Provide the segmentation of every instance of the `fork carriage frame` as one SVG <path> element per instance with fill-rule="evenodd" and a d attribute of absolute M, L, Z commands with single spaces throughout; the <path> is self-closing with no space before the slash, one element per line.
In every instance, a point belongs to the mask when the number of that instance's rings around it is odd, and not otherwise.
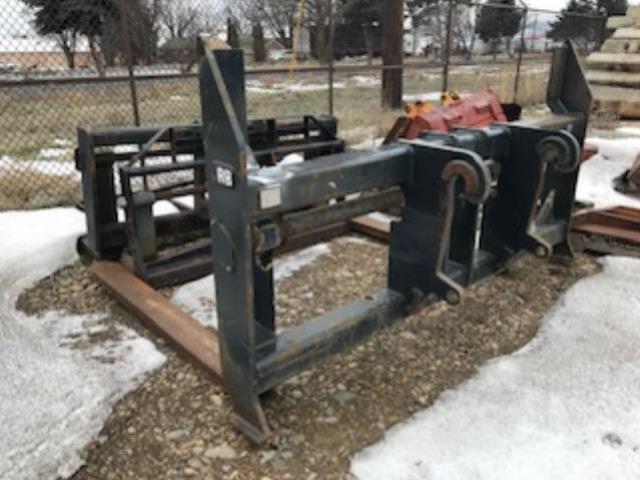
<path fill-rule="evenodd" d="M 223 382 L 233 402 L 236 426 L 257 443 L 269 436 L 269 429 L 259 396 L 307 367 L 367 337 L 371 333 L 441 298 L 457 304 L 466 285 L 488 276 L 520 251 L 531 251 L 542 257 L 572 254 L 568 234 L 577 177 L 590 106 L 590 93 L 571 44 L 555 53 L 548 100 L 554 115 L 536 123 L 497 124 L 481 129 L 458 129 L 449 134 L 423 134 L 415 141 L 398 141 L 375 150 L 329 155 L 310 162 L 266 171 L 254 168 L 254 154 L 248 142 L 242 52 L 235 50 L 206 51 L 201 65 L 200 78 L 203 114 L 205 160 L 207 164 L 211 238 L 213 250 Z M 335 224 L 399 202 L 402 206 L 401 218 L 391 226 L 388 278 L 388 287 L 281 333 L 276 332 L 272 262 L 275 253 L 293 237 L 305 230 Z"/>
<path fill-rule="evenodd" d="M 460 301 L 465 287 L 495 272 L 516 255 L 529 250 L 539 256 L 572 255 L 569 232 L 576 183 L 592 97 L 572 44 L 555 51 L 547 98 L 552 115 L 532 122 L 498 123 L 480 129 L 460 128 L 446 134 L 424 133 L 414 140 L 396 140 L 375 150 L 343 152 L 345 144 L 336 138 L 337 122 L 330 117 L 307 117 L 290 122 L 247 122 L 246 115 L 245 80 L 241 50 L 204 50 L 200 68 L 202 124 L 180 127 L 79 131 L 77 162 L 82 174 L 88 233 L 79 239 L 78 249 L 96 260 L 92 270 L 127 307 L 147 322 L 221 381 L 233 404 L 235 425 L 254 442 L 262 442 L 271 434 L 259 397 L 287 378 L 360 341 L 377 330 L 442 299 L 454 304 Z M 387 287 L 281 333 L 276 331 L 273 259 L 284 252 L 347 232 L 350 220 L 391 207 L 402 211 L 390 227 Z M 148 286 L 179 283 L 214 271 L 219 326 L 216 332 L 203 327 Z M 177 256 L 151 259 L 156 234 L 198 231 L 203 244 L 183 248 Z M 154 201 L 183 194 L 185 186 L 195 198 L 193 206 L 171 215 L 156 217 L 150 207 Z M 148 186 L 145 177 L 180 169 L 193 172 L 193 182 L 158 190 Z M 314 161 L 275 166 L 285 153 L 302 150 Z M 145 158 L 163 153 L 176 160 L 160 168 L 145 164 Z M 125 144 L 141 145 L 135 154 L 118 152 L 112 147 Z M 117 218 L 118 200 L 125 199 L 126 221 Z M 108 260 L 121 259 L 129 250 L 129 270 Z M 133 189 L 130 180 L 138 175 L 144 178 L 142 191 Z M 302 140 L 289 140 L 290 131 L 303 132 Z M 116 171 L 121 183 L 122 196 L 115 193 Z M 183 163 L 176 156 L 190 153 L 194 159 Z"/>
<path fill-rule="evenodd" d="M 87 234 L 78 240 L 78 250 L 86 256 L 96 260 L 123 259 L 134 273 L 155 287 L 179 284 L 205 276 L 212 272 L 211 249 L 207 231 L 208 221 L 202 127 L 194 124 L 165 127 L 142 127 L 79 129 L 75 164 L 82 175 L 83 205 L 87 220 Z M 290 153 L 301 154 L 307 161 L 319 156 L 345 151 L 344 141 L 337 138 L 337 120 L 330 116 L 308 116 L 254 120 L 248 124 L 248 137 L 254 151 L 257 164 L 263 167 L 275 166 Z M 173 214 L 154 214 L 153 207 L 159 200 L 171 203 L 179 210 Z M 178 236 L 188 237 L 194 240 L 163 252 L 165 239 Z M 193 205 L 184 204 L 184 198 L 192 198 Z M 118 217 L 119 207 L 124 211 L 125 219 Z M 142 183 L 144 188 L 136 188 L 135 182 Z"/>

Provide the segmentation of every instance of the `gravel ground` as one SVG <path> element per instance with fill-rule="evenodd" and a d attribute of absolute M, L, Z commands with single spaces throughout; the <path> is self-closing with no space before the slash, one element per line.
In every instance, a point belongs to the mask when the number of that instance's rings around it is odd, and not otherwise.
<path fill-rule="evenodd" d="M 572 263 L 560 260 L 542 261 L 530 256 L 522 257 L 505 271 L 470 288 L 461 305 L 453 307 L 440 303 L 372 336 L 368 341 L 303 373 L 276 388 L 264 400 L 267 416 L 275 433 L 272 445 L 256 449 L 229 426 L 230 403 L 220 387 L 211 382 L 207 375 L 169 350 L 163 343 L 114 302 L 84 267 L 78 264 L 60 271 L 21 296 L 18 307 L 30 313 L 62 308 L 74 313 L 108 311 L 113 322 L 125 323 L 154 341 L 168 357 L 167 363 L 138 390 L 118 403 L 100 438 L 87 449 L 87 465 L 74 476 L 74 480 L 135 478 L 286 479 L 348 479 L 350 456 L 381 438 L 387 428 L 432 404 L 441 393 L 471 376 L 487 359 L 522 348 L 535 334 L 544 314 L 570 285 L 580 278 L 597 272 L 599 267 L 592 257 L 580 255 Z M 280 283 L 277 308 L 281 325 L 290 325 L 364 295 L 385 283 L 387 248 L 373 243 L 332 241 L 331 252 Z"/>

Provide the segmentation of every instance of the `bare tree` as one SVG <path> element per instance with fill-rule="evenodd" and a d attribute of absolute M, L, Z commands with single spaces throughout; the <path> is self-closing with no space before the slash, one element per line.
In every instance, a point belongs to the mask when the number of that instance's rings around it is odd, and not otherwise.
<path fill-rule="evenodd" d="M 426 48 L 437 56 L 445 53 L 447 15 L 449 0 L 408 0 L 407 7 L 412 23 L 414 54 L 416 54 L 416 47 L 418 43 L 418 37 L 421 35 L 425 36 L 428 42 Z M 454 8 L 452 23 L 452 36 L 454 43 L 454 48 L 463 52 L 469 59 L 475 47 L 475 17 L 472 5 L 459 0 Z"/>
<path fill-rule="evenodd" d="M 456 6 L 454 13 L 453 30 L 454 39 L 459 50 L 461 50 L 464 54 L 467 60 L 471 59 L 475 48 L 476 35 L 475 34 L 475 17 L 473 9 L 468 5 L 461 4 Z"/>
<path fill-rule="evenodd" d="M 293 33 L 295 28 L 297 11 L 300 0 L 247 0 L 244 10 L 244 14 L 252 24 L 257 19 L 264 23 L 266 31 L 276 35 L 279 40 L 285 47 L 290 48 L 292 44 Z"/>
<path fill-rule="evenodd" d="M 54 34 L 54 37 L 62 50 L 69 69 L 75 69 L 75 59 L 77 39 L 77 33 L 74 31 L 65 31 Z"/>
<path fill-rule="evenodd" d="M 327 61 L 329 52 L 328 45 L 330 18 L 332 14 L 332 10 L 333 4 L 332 0 L 306 0 L 304 4 L 305 8 L 304 15 L 304 25 L 308 27 L 313 36 L 313 53 L 315 57 L 322 61 Z"/>
<path fill-rule="evenodd" d="M 418 48 L 420 31 L 424 24 L 427 17 L 433 13 L 434 7 L 438 7 L 440 1 L 436 0 L 406 0 L 406 6 L 407 12 L 411 20 L 412 34 L 412 54 L 414 55 L 418 54 Z"/>
<path fill-rule="evenodd" d="M 201 12 L 197 7 L 183 0 L 161 0 L 159 7 L 159 20 L 161 25 L 166 31 L 170 38 L 186 38 L 197 33 L 200 27 L 199 20 L 201 17 Z"/>

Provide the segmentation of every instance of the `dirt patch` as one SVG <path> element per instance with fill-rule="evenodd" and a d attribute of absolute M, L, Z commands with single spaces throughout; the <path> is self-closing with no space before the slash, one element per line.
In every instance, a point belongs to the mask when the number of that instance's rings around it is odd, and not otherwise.
<path fill-rule="evenodd" d="M 382 437 L 386 429 L 433 403 L 441 393 L 470 377 L 487 359 L 519 349 L 534 336 L 545 313 L 573 282 L 598 271 L 598 264 L 589 256 L 578 256 L 572 263 L 558 260 L 542 261 L 526 255 L 502 273 L 470 288 L 461 305 L 454 307 L 438 304 L 375 334 L 366 342 L 303 373 L 276 388 L 264 400 L 267 416 L 274 431 L 273 445 L 262 448 L 254 448 L 229 425 L 230 405 L 225 393 L 203 373 L 173 353 L 113 301 L 82 266 L 75 265 L 40 283 L 21 297 L 19 305 L 30 313 L 49 308 L 64 308 L 76 313 L 107 310 L 113 322 L 127 322 L 169 354 L 168 362 L 138 390 L 119 402 L 103 431 L 102 441 L 89 446 L 87 466 L 74 476 L 74 480 L 127 478 L 328 479 L 348 478 L 350 456 Z M 387 248 L 377 244 L 332 241 L 331 252 L 279 284 L 277 310 L 285 327 L 333 308 L 350 299 L 360 298 L 385 283 Z"/>

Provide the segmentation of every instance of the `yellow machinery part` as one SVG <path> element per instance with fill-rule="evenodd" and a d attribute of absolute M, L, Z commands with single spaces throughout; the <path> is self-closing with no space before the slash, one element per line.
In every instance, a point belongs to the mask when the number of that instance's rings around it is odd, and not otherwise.
<path fill-rule="evenodd" d="M 426 102 L 419 100 L 405 103 L 405 112 L 409 118 L 415 118 L 420 115 L 434 110 L 439 107 L 431 102 Z M 441 93 L 441 101 L 440 106 L 445 106 L 455 104 L 461 101 L 460 95 L 455 90 L 450 90 Z"/>

